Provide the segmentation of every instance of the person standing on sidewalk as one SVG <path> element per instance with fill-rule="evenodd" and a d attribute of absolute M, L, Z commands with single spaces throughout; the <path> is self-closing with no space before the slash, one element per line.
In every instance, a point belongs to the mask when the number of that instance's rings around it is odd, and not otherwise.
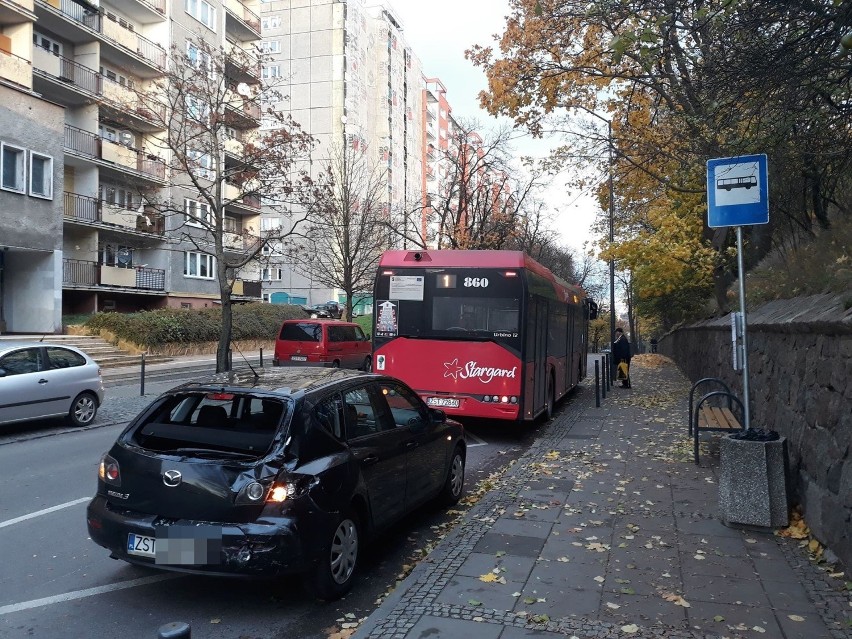
<path fill-rule="evenodd" d="M 612 353 L 616 368 L 618 372 L 618 366 L 623 362 L 627 364 L 628 375 L 621 379 L 622 387 L 628 388 L 630 385 L 629 374 L 629 370 L 631 355 L 631 346 L 629 341 L 624 334 L 623 329 L 619 327 L 615 331 L 615 338 L 612 344 Z"/>

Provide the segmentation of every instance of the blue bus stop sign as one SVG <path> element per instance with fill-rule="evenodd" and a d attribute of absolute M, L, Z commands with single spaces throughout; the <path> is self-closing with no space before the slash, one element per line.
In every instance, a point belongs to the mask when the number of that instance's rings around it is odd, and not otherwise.
<path fill-rule="evenodd" d="M 712 159 L 707 161 L 708 226 L 712 228 L 764 224 L 768 223 L 769 211 L 767 158 L 765 154 Z"/>

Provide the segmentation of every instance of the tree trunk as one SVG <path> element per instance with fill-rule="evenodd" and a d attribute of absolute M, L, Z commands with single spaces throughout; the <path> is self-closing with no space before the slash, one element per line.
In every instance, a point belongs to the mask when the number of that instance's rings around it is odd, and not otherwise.
<path fill-rule="evenodd" d="M 216 373 L 229 371 L 231 366 L 230 355 L 230 350 L 233 322 L 231 296 L 231 287 L 228 281 L 226 270 L 222 260 L 217 260 L 217 267 L 221 264 L 221 272 L 219 274 L 221 307 L 221 330 L 216 355 Z"/>

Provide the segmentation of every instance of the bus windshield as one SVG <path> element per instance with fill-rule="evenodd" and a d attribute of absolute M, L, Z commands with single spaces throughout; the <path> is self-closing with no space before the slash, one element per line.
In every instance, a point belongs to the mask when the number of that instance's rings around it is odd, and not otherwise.
<path fill-rule="evenodd" d="M 433 300 L 431 326 L 432 331 L 457 331 L 474 332 L 483 331 L 490 334 L 504 332 L 517 332 L 519 323 L 519 300 L 506 298 L 448 297 L 435 296 Z"/>

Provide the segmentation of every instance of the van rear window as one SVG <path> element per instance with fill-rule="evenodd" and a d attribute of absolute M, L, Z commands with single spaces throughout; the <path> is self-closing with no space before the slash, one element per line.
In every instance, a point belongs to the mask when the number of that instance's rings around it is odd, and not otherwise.
<path fill-rule="evenodd" d="M 322 342 L 322 326 L 315 323 L 303 322 L 297 323 L 287 323 L 283 324 L 279 337 L 280 340 L 287 341 L 297 341 L 318 342 Z"/>

